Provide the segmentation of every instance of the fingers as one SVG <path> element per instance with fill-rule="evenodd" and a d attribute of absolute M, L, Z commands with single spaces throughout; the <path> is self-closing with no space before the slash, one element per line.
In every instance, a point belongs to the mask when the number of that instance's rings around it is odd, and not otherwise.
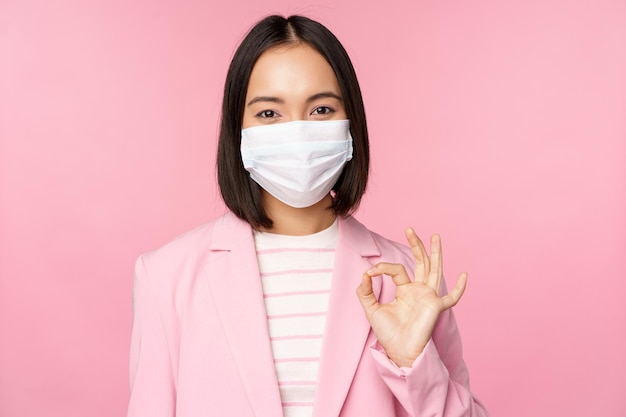
<path fill-rule="evenodd" d="M 382 262 L 377 264 L 372 268 L 365 272 L 369 277 L 377 276 L 384 274 L 390 276 L 395 284 L 398 286 L 407 284 L 411 283 L 411 280 L 405 269 L 403 265 L 399 264 Z"/>
<path fill-rule="evenodd" d="M 426 283 L 432 288 L 438 292 L 441 284 L 442 276 L 442 258 L 441 239 L 438 234 L 431 235 L 430 245 L 431 243 L 431 255 L 430 259 L 431 263 L 431 268 L 429 272 L 428 278 Z"/>
<path fill-rule="evenodd" d="M 430 261 L 424 246 L 422 242 L 412 228 L 407 228 L 405 231 L 406 238 L 411 248 L 415 261 L 416 261 L 415 266 L 414 276 L 415 281 L 425 283 L 430 269 Z"/>
<path fill-rule="evenodd" d="M 461 273 L 457 279 L 456 285 L 450 293 L 442 298 L 443 305 L 443 309 L 446 310 L 456 305 L 462 296 L 465 290 L 467 282 L 467 278 L 468 274 L 464 272 L 465 273 Z"/>
<path fill-rule="evenodd" d="M 408 228 L 404 231 L 411 248 L 414 257 L 416 261 L 415 272 L 415 281 L 424 283 L 432 288 L 438 293 L 440 289 L 443 278 L 443 259 L 441 237 L 437 234 L 432 235 L 430 241 L 430 247 L 431 253 L 429 258 L 423 244 L 415 232 L 412 228 Z M 467 276 L 465 275 L 463 282 Z"/>

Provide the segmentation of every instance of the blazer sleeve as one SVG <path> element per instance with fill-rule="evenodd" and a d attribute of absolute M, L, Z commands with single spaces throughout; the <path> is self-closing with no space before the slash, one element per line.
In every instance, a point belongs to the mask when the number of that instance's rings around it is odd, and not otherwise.
<path fill-rule="evenodd" d="M 130 398 L 127 417 L 175 417 L 175 389 L 173 368 L 164 325 L 158 306 L 157 292 L 150 281 L 142 256 L 136 261 L 133 291 L 133 323 L 132 328 L 129 375 L 130 379 Z"/>
<path fill-rule="evenodd" d="M 462 357 L 461 341 L 455 319 L 451 310 L 447 310 L 440 315 L 431 339 L 411 367 L 397 367 L 387 356 L 382 347 L 377 343 L 369 347 L 381 376 L 396 398 L 411 417 L 431 416 L 454 417 L 487 417 L 488 413 L 483 404 L 470 392 L 468 371 Z"/>

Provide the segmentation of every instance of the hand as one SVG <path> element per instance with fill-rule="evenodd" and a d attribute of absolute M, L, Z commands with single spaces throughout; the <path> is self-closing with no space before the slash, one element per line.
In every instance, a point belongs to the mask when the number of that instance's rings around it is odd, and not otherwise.
<path fill-rule="evenodd" d="M 442 279 L 442 262 L 441 239 L 437 234 L 433 235 L 430 240 L 431 256 L 429 257 L 422 242 L 411 228 L 407 228 L 405 232 L 415 260 L 414 281 L 411 281 L 403 265 L 382 262 L 377 264 L 363 274 L 362 282 L 357 289 L 357 294 L 372 328 L 379 342 L 385 350 L 389 358 L 398 366 L 410 367 L 430 339 L 439 314 L 457 304 L 465 290 L 467 279 L 467 273 L 460 273 L 453 291 L 440 298 L 439 291 Z M 396 286 L 395 300 L 387 304 L 379 303 L 372 289 L 372 278 L 384 274 L 390 276 Z"/>

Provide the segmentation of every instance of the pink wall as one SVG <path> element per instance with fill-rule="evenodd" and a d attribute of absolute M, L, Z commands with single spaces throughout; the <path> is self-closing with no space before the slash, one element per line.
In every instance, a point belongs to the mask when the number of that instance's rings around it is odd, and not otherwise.
<path fill-rule="evenodd" d="M 214 154 L 222 83 L 231 52 L 250 24 L 269 12 L 304 13 L 327 24 L 345 44 L 359 73 L 370 123 L 373 156 L 372 185 L 358 217 L 380 233 L 401 240 L 403 227 L 411 224 L 424 236 L 437 230 L 443 237 L 448 276 L 470 270 L 469 289 L 457 310 L 474 390 L 488 405 L 493 416 L 625 416 L 626 282 L 626 2 L 583 0 L 504 2 L 494 0 L 431 2 L 379 2 L 315 0 L 303 6 L 288 0 L 210 2 L 197 0 L 172 1 L 1 0 L 0 15 L 0 417 L 104 417 L 124 415 L 128 392 L 126 371 L 131 320 L 132 265 L 137 255 L 224 211 L 215 189 Z"/>

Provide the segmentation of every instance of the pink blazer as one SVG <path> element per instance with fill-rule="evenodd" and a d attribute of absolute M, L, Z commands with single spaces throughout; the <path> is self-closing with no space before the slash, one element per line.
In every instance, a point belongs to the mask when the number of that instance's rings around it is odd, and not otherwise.
<path fill-rule="evenodd" d="M 128 417 L 205 417 L 209 416 L 258 417 L 282 416 L 281 402 L 274 367 L 252 232 L 248 224 L 229 213 L 212 222 L 194 229 L 162 247 L 139 258 L 136 264 L 134 287 L 133 320 L 130 363 L 130 397 Z M 363 272 L 378 261 L 402 263 L 412 272 L 413 260 L 409 249 L 371 232 L 352 217 L 339 219 L 339 233 L 326 327 L 323 340 L 314 411 L 315 417 L 416 416 L 487 416 L 484 406 L 470 393 L 467 369 L 462 358 L 461 342 L 452 311 L 447 311 L 441 315 L 430 342 L 411 368 L 397 368 L 387 357 L 377 342 L 355 293 Z M 377 294 L 384 303 L 393 299 L 395 288 L 391 279 L 375 279 Z"/>

